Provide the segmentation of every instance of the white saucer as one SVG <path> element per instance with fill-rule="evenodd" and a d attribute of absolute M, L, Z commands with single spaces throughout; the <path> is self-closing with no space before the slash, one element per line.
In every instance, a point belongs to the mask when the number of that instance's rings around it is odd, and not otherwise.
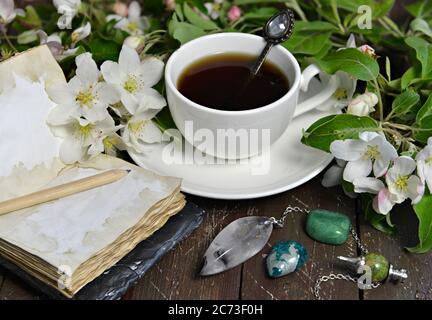
<path fill-rule="evenodd" d="M 129 151 L 130 156 L 138 165 L 162 175 L 181 177 L 183 179 L 182 186 L 182 191 L 195 195 L 220 199 L 243 199 L 256 198 L 276 194 L 296 187 L 308 181 L 320 173 L 333 159 L 331 155 L 319 150 L 301 144 L 302 129 L 306 129 L 314 122 L 320 118 L 335 113 L 335 111 L 321 111 L 315 110 L 302 115 L 294 119 L 279 140 L 271 146 L 270 155 L 270 168 L 266 175 L 253 175 L 253 164 L 249 163 L 219 164 L 166 164 L 162 159 L 162 151 L 165 145 L 161 144 L 156 146 L 152 152 L 145 154 L 139 154 Z M 321 83 L 313 78 L 309 86 L 308 94 L 300 94 L 300 101 L 305 100 L 308 96 L 316 93 L 321 87 Z"/>

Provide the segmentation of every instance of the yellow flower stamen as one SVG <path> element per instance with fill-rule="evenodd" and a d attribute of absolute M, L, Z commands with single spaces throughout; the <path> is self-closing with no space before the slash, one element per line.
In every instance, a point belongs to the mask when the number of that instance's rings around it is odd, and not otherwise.
<path fill-rule="evenodd" d="M 426 164 L 428 165 L 432 165 L 432 156 L 430 157 L 428 157 L 425 161 Z"/>
<path fill-rule="evenodd" d="M 347 99 L 346 98 L 348 97 L 347 92 L 347 90 L 343 88 L 339 88 L 335 91 L 334 96 L 337 100 Z"/>
<path fill-rule="evenodd" d="M 92 124 L 88 124 L 84 126 L 83 126 L 78 123 L 76 123 L 74 127 L 74 133 L 78 138 L 83 140 L 89 137 L 91 134 L 94 127 Z"/>
<path fill-rule="evenodd" d="M 129 75 L 127 80 L 125 81 L 123 86 L 125 90 L 132 94 L 136 92 L 140 88 L 141 84 L 140 83 L 136 77 L 132 75 Z"/>
<path fill-rule="evenodd" d="M 406 191 L 408 187 L 408 182 L 409 176 L 405 176 L 399 175 L 395 181 L 395 183 L 394 183 L 397 189 L 401 191 Z"/>
<path fill-rule="evenodd" d="M 84 91 L 80 91 L 77 95 L 75 99 L 79 104 L 81 107 L 86 106 L 90 108 L 90 106 L 91 108 L 96 97 L 94 96 L 91 88 L 88 88 L 90 89 Z"/>
<path fill-rule="evenodd" d="M 128 33 L 134 34 L 138 33 L 140 30 L 139 25 L 135 22 L 129 22 L 126 27 L 126 29 L 130 32 Z"/>
<path fill-rule="evenodd" d="M 375 160 L 379 158 L 380 156 L 380 152 L 377 145 L 368 145 L 364 154 L 364 157 L 367 159 Z"/>
<path fill-rule="evenodd" d="M 143 129 L 146 124 L 148 120 L 140 120 L 142 121 L 130 122 L 128 125 L 129 130 L 134 134 L 137 135 Z"/>

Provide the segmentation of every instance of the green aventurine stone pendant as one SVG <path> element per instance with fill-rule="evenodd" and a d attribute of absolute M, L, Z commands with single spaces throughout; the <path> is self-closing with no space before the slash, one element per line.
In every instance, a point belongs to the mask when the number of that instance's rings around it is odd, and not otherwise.
<path fill-rule="evenodd" d="M 343 214 L 331 211 L 319 209 L 314 209 L 309 212 L 306 222 L 306 233 L 313 239 L 320 242 L 333 245 L 339 245 L 345 243 L 348 238 L 351 226 L 351 222 L 349 218 Z"/>
<path fill-rule="evenodd" d="M 406 269 L 395 269 L 393 265 L 383 256 L 379 254 L 373 253 L 369 253 L 364 256 L 359 257 L 355 258 L 351 258 L 340 256 L 339 255 L 338 259 L 345 262 L 353 271 L 363 273 L 364 271 L 364 267 L 366 266 L 370 268 L 372 282 L 377 283 L 386 281 L 399 282 L 399 281 L 403 282 L 408 277 Z"/>

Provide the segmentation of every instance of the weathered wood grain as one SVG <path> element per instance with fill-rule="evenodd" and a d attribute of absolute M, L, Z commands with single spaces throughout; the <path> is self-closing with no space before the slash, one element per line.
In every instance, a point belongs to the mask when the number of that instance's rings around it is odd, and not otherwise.
<path fill-rule="evenodd" d="M 39 294 L 23 282 L 22 280 L 11 274 L 2 268 L 0 268 L 0 300 L 36 300 L 40 299 Z"/>

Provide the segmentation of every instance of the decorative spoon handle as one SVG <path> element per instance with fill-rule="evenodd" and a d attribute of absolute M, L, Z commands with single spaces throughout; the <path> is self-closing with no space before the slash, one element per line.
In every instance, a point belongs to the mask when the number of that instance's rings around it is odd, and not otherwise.
<path fill-rule="evenodd" d="M 273 43 L 269 42 L 267 42 L 266 45 L 260 55 L 257 59 L 254 65 L 251 70 L 252 75 L 255 76 L 256 76 L 259 70 L 264 62 L 266 58 L 266 57 L 274 45 Z"/>

